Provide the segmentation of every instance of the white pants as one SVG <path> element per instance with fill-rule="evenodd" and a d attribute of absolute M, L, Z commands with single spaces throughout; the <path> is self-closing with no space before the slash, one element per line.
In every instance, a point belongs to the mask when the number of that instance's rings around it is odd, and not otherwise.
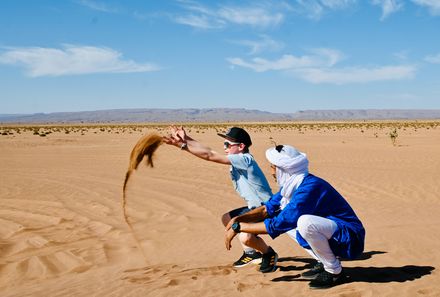
<path fill-rule="evenodd" d="M 307 249 L 305 250 L 317 260 L 323 264 L 325 270 L 333 274 L 339 274 L 342 270 L 342 268 L 339 259 L 333 254 L 328 241 L 337 229 L 337 224 L 332 220 L 317 216 L 311 215 L 302 215 L 298 220 L 296 229 L 288 231 L 287 234 L 296 241 L 296 231 L 298 231 L 303 238 L 307 241 L 311 248 L 311 250 Z"/>

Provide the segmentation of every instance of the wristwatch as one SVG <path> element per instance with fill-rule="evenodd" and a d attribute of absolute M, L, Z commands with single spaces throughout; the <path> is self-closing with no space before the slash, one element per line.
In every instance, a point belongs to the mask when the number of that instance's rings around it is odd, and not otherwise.
<path fill-rule="evenodd" d="M 234 232 L 236 233 L 240 233 L 240 229 L 241 227 L 239 222 L 234 222 L 231 227 Z"/>

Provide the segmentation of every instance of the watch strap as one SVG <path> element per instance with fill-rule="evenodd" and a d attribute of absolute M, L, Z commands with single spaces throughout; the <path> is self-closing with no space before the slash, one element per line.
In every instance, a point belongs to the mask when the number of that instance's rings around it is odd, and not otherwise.
<path fill-rule="evenodd" d="M 239 222 L 235 222 L 233 223 L 231 228 L 232 228 L 234 232 L 239 233 L 240 233 L 240 231 L 241 227 Z"/>

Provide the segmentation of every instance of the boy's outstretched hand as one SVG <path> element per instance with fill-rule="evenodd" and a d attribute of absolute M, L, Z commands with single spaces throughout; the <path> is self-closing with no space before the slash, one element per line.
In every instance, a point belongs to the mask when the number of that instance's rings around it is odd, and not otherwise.
<path fill-rule="evenodd" d="M 170 126 L 170 131 L 173 138 L 179 139 L 184 142 L 189 139 L 188 138 L 188 137 L 185 130 L 184 130 L 183 126 L 178 127 L 173 125 L 174 126 Z"/>
<path fill-rule="evenodd" d="M 186 133 L 183 127 L 182 126 L 178 127 L 173 125 L 173 126 L 168 127 L 170 132 L 168 136 L 163 136 L 163 140 L 166 144 L 173 145 L 178 147 L 185 143 L 187 138 L 188 138 Z"/>

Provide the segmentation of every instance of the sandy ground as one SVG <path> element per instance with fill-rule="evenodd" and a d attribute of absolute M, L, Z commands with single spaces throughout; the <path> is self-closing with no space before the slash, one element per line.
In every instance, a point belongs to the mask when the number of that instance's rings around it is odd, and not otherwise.
<path fill-rule="evenodd" d="M 251 151 L 268 177 L 269 167 L 263 152 L 274 142 L 294 145 L 309 155 L 311 172 L 326 179 L 345 196 L 365 225 L 367 232 L 365 252 L 359 260 L 342 262 L 349 277 L 348 282 L 326 290 L 310 290 L 307 282 L 298 276 L 310 266 L 310 260 L 300 247 L 285 235 L 273 240 L 265 235 L 265 239 L 280 255 L 278 268 L 274 273 L 260 274 L 254 265 L 235 270 L 230 264 L 242 254 L 238 242 L 234 239 L 232 251 L 227 251 L 224 246 L 224 233 L 220 218 L 223 213 L 244 203 L 234 192 L 228 176 L 228 166 L 206 162 L 176 148 L 164 145 L 158 149 L 154 169 L 141 166 L 130 181 L 127 194 L 128 214 L 134 228 L 133 234 L 123 219 L 121 205 L 121 190 L 131 148 L 148 129 L 131 133 L 117 133 L 90 129 L 82 134 L 55 132 L 43 137 L 26 132 L 0 136 L 0 296 L 288 296 L 440 296 L 440 128 L 398 129 L 397 145 L 393 146 L 389 136 L 390 128 L 353 128 L 346 129 L 310 129 L 300 131 L 292 129 L 258 128 L 250 130 L 254 143 Z M 222 152 L 222 141 L 213 129 L 198 131 L 192 129 L 191 136 Z M 276 191 L 276 184 L 270 179 L 272 188 Z"/>

